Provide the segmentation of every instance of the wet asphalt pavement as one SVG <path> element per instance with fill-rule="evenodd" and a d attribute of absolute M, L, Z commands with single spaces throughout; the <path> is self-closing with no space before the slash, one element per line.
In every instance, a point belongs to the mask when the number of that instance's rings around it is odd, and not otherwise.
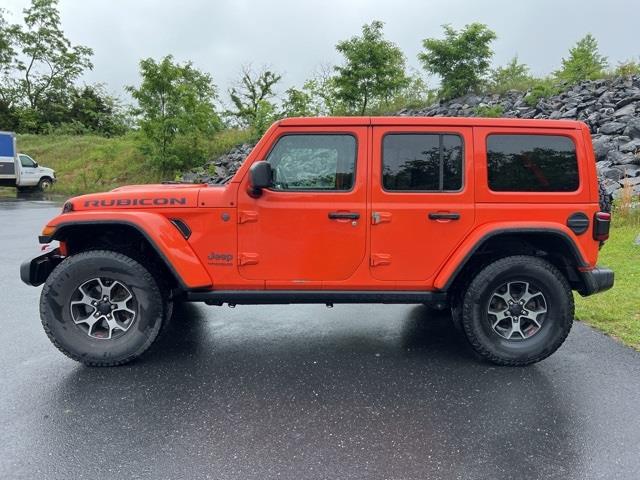
<path fill-rule="evenodd" d="M 38 289 L 20 283 L 17 270 L 22 259 L 37 251 L 36 236 L 43 225 L 61 207 L 50 202 L 0 200 L 0 479 L 97 478 L 194 479 L 504 479 L 640 479 L 640 355 L 578 322 L 563 347 L 549 359 L 528 368 L 501 368 L 477 361 L 445 316 L 432 316 L 423 306 L 337 305 L 331 310 L 323 306 L 213 307 L 187 305 L 177 309 L 170 331 L 140 360 L 127 366 L 108 369 L 90 369 L 65 358 L 48 342 L 38 318 Z"/>

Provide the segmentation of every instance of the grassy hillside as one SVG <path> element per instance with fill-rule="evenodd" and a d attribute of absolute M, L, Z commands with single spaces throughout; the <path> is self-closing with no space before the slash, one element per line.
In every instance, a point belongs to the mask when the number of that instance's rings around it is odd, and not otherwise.
<path fill-rule="evenodd" d="M 53 191 L 63 194 L 77 194 L 108 190 L 118 186 L 130 184 L 152 183 L 173 178 L 164 178 L 149 167 L 136 145 L 135 134 L 130 134 L 125 136 L 110 138 L 88 135 L 76 136 L 54 135 L 19 135 L 17 139 L 19 151 L 31 155 L 39 164 L 55 169 L 58 179 Z M 249 140 L 249 133 L 245 131 L 227 130 L 212 137 L 208 149 L 210 158 L 220 155 L 235 145 Z"/>

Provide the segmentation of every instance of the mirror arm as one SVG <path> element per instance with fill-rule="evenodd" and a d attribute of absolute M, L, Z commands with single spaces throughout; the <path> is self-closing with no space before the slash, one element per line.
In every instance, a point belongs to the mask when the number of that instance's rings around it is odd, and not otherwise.
<path fill-rule="evenodd" d="M 262 194 L 262 188 L 254 187 L 250 184 L 249 184 L 247 188 L 247 193 L 250 197 L 255 199 L 259 198 Z"/>

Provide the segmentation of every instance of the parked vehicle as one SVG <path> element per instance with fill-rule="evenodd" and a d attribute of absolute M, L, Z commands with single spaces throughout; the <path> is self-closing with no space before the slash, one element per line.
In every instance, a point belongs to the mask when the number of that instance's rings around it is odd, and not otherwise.
<path fill-rule="evenodd" d="M 72 198 L 44 228 L 39 242 L 59 241 L 59 247 L 22 265 L 21 277 L 28 285 L 43 285 L 40 307 L 42 322 L 50 339 L 63 353 L 85 364 L 99 366 L 119 365 L 138 357 L 151 345 L 170 316 L 172 301 L 183 300 L 217 305 L 299 303 L 422 303 L 441 309 L 451 307 L 453 319 L 479 355 L 500 365 L 527 365 L 546 358 L 562 344 L 572 327 L 574 312 L 573 289 L 586 296 L 611 288 L 614 272 L 596 265 L 600 246 L 608 238 L 610 219 L 607 201 L 599 187 L 589 130 L 583 123 L 572 121 L 458 118 L 302 118 L 282 120 L 271 127 L 227 185 L 179 184 L 133 186 Z"/>
<path fill-rule="evenodd" d="M 0 132 L 0 186 L 9 187 L 15 187 L 20 191 L 24 191 L 36 189 L 43 191 L 48 191 L 53 185 L 56 180 L 55 171 L 50 168 L 39 166 L 38 163 L 27 154 L 19 153 L 16 148 L 16 137 L 14 133 L 10 132 Z"/>

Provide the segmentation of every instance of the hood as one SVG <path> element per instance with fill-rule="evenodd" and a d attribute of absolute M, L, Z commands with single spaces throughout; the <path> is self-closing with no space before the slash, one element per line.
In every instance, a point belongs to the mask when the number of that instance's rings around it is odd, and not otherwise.
<path fill-rule="evenodd" d="M 120 187 L 108 192 L 83 195 L 68 200 L 73 206 L 73 211 L 90 210 L 121 209 L 184 208 L 193 208 L 198 206 L 198 194 L 203 185 L 195 184 L 156 184 L 152 185 L 137 185 Z"/>
<path fill-rule="evenodd" d="M 36 172 L 44 176 L 45 175 L 51 176 L 52 178 L 55 174 L 55 172 L 53 169 L 46 167 L 38 167 Z"/>

